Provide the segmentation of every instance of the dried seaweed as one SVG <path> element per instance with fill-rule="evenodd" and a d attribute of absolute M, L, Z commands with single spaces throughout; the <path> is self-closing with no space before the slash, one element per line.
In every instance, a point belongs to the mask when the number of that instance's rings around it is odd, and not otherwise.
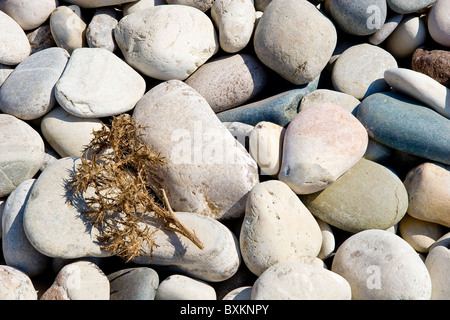
<path fill-rule="evenodd" d="M 154 248 L 158 246 L 154 239 L 155 232 L 160 229 L 145 223 L 150 214 L 157 217 L 164 228 L 185 236 L 202 250 L 204 246 L 195 233 L 186 228 L 177 218 L 171 208 L 165 191 L 151 184 L 149 177 L 154 175 L 159 166 L 164 166 L 164 159 L 141 140 L 139 133 L 141 127 L 134 122 L 130 115 L 125 114 L 112 118 L 110 126 L 103 124 L 101 129 L 93 132 L 94 137 L 86 148 L 84 154 L 69 183 L 72 193 L 84 196 L 88 208 L 81 213 L 102 232 L 98 239 L 104 249 L 122 258 L 127 262 L 145 253 L 146 246 L 150 251 L 150 259 Z M 158 193 L 162 199 L 157 198 Z"/>

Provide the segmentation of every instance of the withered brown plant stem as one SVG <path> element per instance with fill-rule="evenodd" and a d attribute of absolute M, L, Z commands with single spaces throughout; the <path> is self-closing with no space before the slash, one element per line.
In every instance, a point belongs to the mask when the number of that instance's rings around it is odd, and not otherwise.
<path fill-rule="evenodd" d="M 205 248 L 203 244 L 194 232 L 185 227 L 176 216 L 169 203 L 165 190 L 153 185 L 150 178 L 164 163 L 163 158 L 143 142 L 139 134 L 140 127 L 127 113 L 113 118 L 109 126 L 103 123 L 101 129 L 92 132 L 94 137 L 84 151 L 84 155 L 72 176 L 69 182 L 72 192 L 83 196 L 88 208 L 81 212 L 88 220 L 102 232 L 98 239 L 104 249 L 122 258 L 127 262 L 144 253 L 147 246 L 151 258 L 154 247 L 159 246 L 154 240 L 155 233 L 161 228 L 145 222 L 155 216 L 166 230 L 176 232 L 186 237 L 201 249 Z"/>

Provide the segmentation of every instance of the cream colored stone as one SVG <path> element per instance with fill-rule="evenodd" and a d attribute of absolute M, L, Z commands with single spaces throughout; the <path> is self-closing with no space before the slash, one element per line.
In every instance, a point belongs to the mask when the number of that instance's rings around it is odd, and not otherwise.
<path fill-rule="evenodd" d="M 37 300 L 37 292 L 30 278 L 26 274 L 19 270 L 15 268 L 5 265 L 0 265 L 0 300 Z"/>
<path fill-rule="evenodd" d="M 430 249 L 425 261 L 425 264 L 430 274 L 432 285 L 432 289 L 431 300 L 450 300 L 450 275 L 448 269 L 450 262 L 450 233 L 447 233 L 435 242 Z"/>
<path fill-rule="evenodd" d="M 31 30 L 36 28 L 42 25 L 49 17 L 53 11 L 59 5 L 58 0 L 9 0 L 5 1 L 0 1 L 0 10 L 4 12 L 14 19 L 22 28 L 24 30 Z"/>
<path fill-rule="evenodd" d="M 426 41 L 427 35 L 427 31 L 426 24 L 416 15 L 411 15 L 411 16 L 404 18 L 397 28 L 393 32 L 385 41 L 386 48 L 394 57 L 399 59 L 406 58 L 412 55 L 417 48 L 422 45 Z"/>
<path fill-rule="evenodd" d="M 31 54 L 31 47 L 26 35 L 24 31 L 16 21 L 8 15 L 2 11 L 0 11 L 0 64 L 9 65 L 17 65 L 27 57 Z"/>
<path fill-rule="evenodd" d="M 418 252 L 427 253 L 429 249 L 445 232 L 445 228 L 441 225 L 434 223 L 417 219 L 412 217 L 409 215 L 405 215 L 399 223 L 399 231 L 402 238 L 406 241 Z"/>
<path fill-rule="evenodd" d="M 322 245 L 319 253 L 318 256 L 319 259 L 324 260 L 332 256 L 333 253 L 335 249 L 336 243 L 332 228 L 329 224 L 317 218 L 316 219 L 316 220 L 321 230 L 322 238 Z"/>
<path fill-rule="evenodd" d="M 176 274 L 168 277 L 163 280 L 159 285 L 156 293 L 155 300 L 216 300 L 217 298 L 215 290 L 212 286 L 205 282 L 185 276 Z"/>
<path fill-rule="evenodd" d="M 240 234 L 240 247 L 243 260 L 250 271 L 259 276 L 271 266 L 279 262 L 296 261 L 310 263 L 318 256 L 322 243 L 322 237 L 320 228 L 315 219 L 291 189 L 281 181 L 271 180 L 256 185 L 250 192 L 248 197 L 245 215 Z"/>

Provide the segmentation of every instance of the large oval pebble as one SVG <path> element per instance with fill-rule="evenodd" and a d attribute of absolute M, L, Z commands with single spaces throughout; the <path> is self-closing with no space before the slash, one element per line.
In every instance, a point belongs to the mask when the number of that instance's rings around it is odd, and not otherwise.
<path fill-rule="evenodd" d="M 184 80 L 195 71 L 218 51 L 219 47 L 218 38 L 212 22 L 206 14 L 195 8 L 183 5 L 164 5 L 153 7 L 122 18 L 115 30 L 115 38 L 128 64 L 148 76 L 162 80 L 168 80 L 175 79 Z"/>
<path fill-rule="evenodd" d="M 5 113 L 13 115 L 22 120 L 32 120 L 42 117 L 54 107 L 56 103 L 54 88 L 65 69 L 69 56 L 68 52 L 64 49 L 55 47 L 46 49 L 33 54 L 28 57 L 17 66 L 0 88 L 0 109 Z"/>
<path fill-rule="evenodd" d="M 68 112 L 76 116 L 86 118 L 92 118 L 105 117 L 119 114 L 131 110 L 145 93 L 146 85 L 144 78 L 141 75 L 113 53 L 103 48 L 81 48 L 76 50 L 72 53 L 65 70 L 55 87 L 55 96 L 60 105 Z"/>
<path fill-rule="evenodd" d="M 338 248 L 334 257 L 331 270 L 345 278 L 351 285 L 352 299 L 359 300 L 429 300 L 431 296 L 431 279 L 427 269 L 421 258 L 409 244 L 400 237 L 388 231 L 382 230 L 365 230 L 350 237 Z"/>
<path fill-rule="evenodd" d="M 436 2 L 432 8 L 428 16 L 427 24 L 429 33 L 433 39 L 435 41 L 443 46 L 450 47 L 450 24 L 449 20 L 450 10 L 450 3 L 445 0 L 436 0 Z"/>
<path fill-rule="evenodd" d="M 305 0 L 292 1 L 288 0 L 278 0 L 270 3 L 266 8 L 262 17 L 257 24 L 254 36 L 254 45 L 256 54 L 263 63 L 289 81 L 295 84 L 304 84 L 310 82 L 318 76 L 327 64 L 336 46 L 337 36 L 333 23 L 312 4 Z"/>
<path fill-rule="evenodd" d="M 268 269 L 257 279 L 252 287 L 251 296 L 251 300 L 350 300 L 352 296 L 350 286 L 346 279 L 335 273 L 321 267 L 300 262 L 285 262 L 276 264 Z"/>
<path fill-rule="evenodd" d="M 150 90 L 139 102 L 134 110 L 133 117 L 137 123 L 143 126 L 142 135 L 144 142 L 150 146 L 165 159 L 165 164 L 158 169 L 154 180 L 166 190 L 168 198 L 174 210 L 179 211 L 194 212 L 219 219 L 243 216 L 246 198 L 248 193 L 259 180 L 256 163 L 246 150 L 244 146 L 239 143 L 217 117 L 205 99 L 195 90 L 180 80 L 173 80 L 164 82 Z"/>
<path fill-rule="evenodd" d="M 49 17 L 53 11 L 59 5 L 58 0 L 30 0 L 26 1 L 22 0 L 12 0 L 7 1 L 0 1 L 0 10 L 4 12 L 14 19 L 22 28 L 24 30 L 31 30 L 35 29 L 43 24 Z"/>
<path fill-rule="evenodd" d="M 408 195 L 402 181 L 389 169 L 372 161 L 363 158 L 335 182 L 324 190 L 313 194 L 301 196 L 301 200 L 314 216 L 338 228 L 351 232 L 357 232 L 368 229 L 381 229 L 385 230 L 399 222 L 405 214 L 408 206 Z"/>
<path fill-rule="evenodd" d="M 31 47 L 27 37 L 24 31 L 16 21 L 8 15 L 2 11 L 0 11 L 0 30 L 3 30 L 0 33 L 0 64 L 9 65 L 17 65 L 30 55 L 31 51 Z"/>
<path fill-rule="evenodd" d="M 370 137 L 375 140 L 389 147 L 427 159 L 443 163 L 444 164 L 450 164 L 450 120 L 444 117 L 431 109 L 419 104 L 415 100 L 411 100 L 400 94 L 388 92 L 382 92 L 373 94 L 362 101 L 357 111 L 357 117 L 366 128 Z"/>
<path fill-rule="evenodd" d="M 33 177 L 39 170 L 43 164 L 45 155 L 44 142 L 38 132 L 25 122 L 13 116 L 5 114 L 0 114 L 0 182 L 0 197 L 7 196 L 22 182 Z"/>
<path fill-rule="evenodd" d="M 347 110 L 342 107 L 332 104 L 325 103 L 312 106 L 301 111 L 288 125 L 284 139 L 282 164 L 278 178 L 287 184 L 298 194 L 307 194 L 322 190 L 332 184 L 343 174 L 360 160 L 366 151 L 368 140 L 367 132 L 358 120 Z"/>
<path fill-rule="evenodd" d="M 50 25 L 51 33 L 58 47 L 64 48 L 71 54 L 76 49 L 84 47 L 87 45 L 86 38 L 86 31 L 87 25 L 81 17 L 81 12 L 79 7 L 75 6 L 58 6 L 53 12 L 50 17 Z"/>
<path fill-rule="evenodd" d="M 320 250 L 322 243 L 321 231 L 317 222 L 295 193 L 283 182 L 275 180 L 270 180 L 256 185 L 251 191 L 248 197 L 245 215 L 240 234 L 240 246 L 243 259 L 250 271 L 259 276 L 271 266 L 279 262 L 298 261 L 309 263 L 316 258 Z"/>

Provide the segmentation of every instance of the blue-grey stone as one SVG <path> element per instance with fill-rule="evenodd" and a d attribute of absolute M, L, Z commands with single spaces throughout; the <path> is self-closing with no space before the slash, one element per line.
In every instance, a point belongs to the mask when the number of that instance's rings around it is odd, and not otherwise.
<path fill-rule="evenodd" d="M 0 108 L 4 113 L 12 115 L 23 120 L 33 120 L 42 117 L 53 108 L 56 103 L 54 92 L 54 88 L 65 68 L 69 57 L 68 53 L 65 49 L 54 47 L 37 52 L 31 55 L 19 64 L 6 80 L 0 88 Z"/>
<path fill-rule="evenodd" d="M 407 0 L 387 0 L 387 4 L 392 11 L 402 14 L 407 14 L 415 12 L 425 8 L 431 5 L 437 1 L 435 0 L 413 0 L 415 1 Z"/>
<path fill-rule="evenodd" d="M 255 126 L 258 122 L 266 121 L 274 123 L 284 127 L 287 124 L 296 116 L 299 111 L 299 106 L 303 97 L 317 89 L 320 77 L 318 77 L 307 84 L 300 86 L 294 88 L 265 99 L 225 111 L 217 114 L 218 118 L 223 122 L 240 122 Z"/>
<path fill-rule="evenodd" d="M 410 100 L 399 94 L 390 92 L 384 92 L 380 93 L 376 93 L 364 99 L 358 108 L 356 116 L 368 130 L 369 137 L 391 148 L 427 159 L 445 164 L 450 164 L 450 120 L 444 117 L 431 109 L 419 104 L 416 101 Z"/>
<path fill-rule="evenodd" d="M 332 18 L 337 27 L 346 33 L 353 35 L 362 36 L 373 34 L 381 28 L 386 20 L 387 10 L 386 0 L 360 0 L 356 1 L 346 0 L 329 0 L 329 11 Z"/>
<path fill-rule="evenodd" d="M 154 300 L 156 291 L 159 284 L 159 277 L 156 271 L 147 267 L 139 267 L 135 268 L 129 268 L 120 270 L 110 274 L 107 276 L 110 283 L 110 300 Z"/>

